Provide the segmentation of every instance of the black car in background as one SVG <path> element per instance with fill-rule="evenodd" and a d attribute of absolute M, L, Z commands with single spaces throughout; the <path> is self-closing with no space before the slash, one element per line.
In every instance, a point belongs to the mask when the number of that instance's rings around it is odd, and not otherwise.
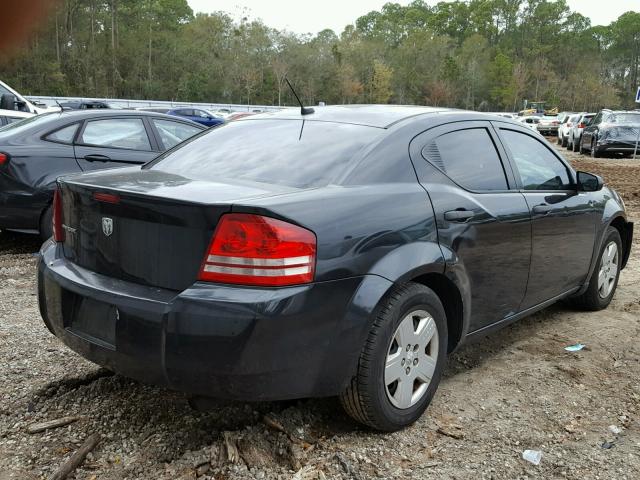
<path fill-rule="evenodd" d="M 582 135 L 580 146 L 580 152 L 590 152 L 592 157 L 597 158 L 607 154 L 621 154 L 624 156 L 629 156 L 633 154 L 640 127 L 640 111 L 617 111 L 605 109 L 598 113 L 584 129 Z"/>
<path fill-rule="evenodd" d="M 0 128 L 0 228 L 39 234 L 44 238 L 51 236 L 51 205 L 56 179 L 61 175 L 99 169 L 120 167 L 146 163 L 154 158 L 161 152 L 202 131 L 204 127 L 194 122 L 166 115 L 135 111 L 100 109 L 94 110 L 58 112 L 39 115 Z"/>
<path fill-rule="evenodd" d="M 76 110 L 99 109 L 107 109 L 114 108 L 106 102 L 102 101 L 91 101 L 89 100 L 85 101 L 81 101 L 73 101 L 61 102 L 57 105 L 64 110 Z"/>
<path fill-rule="evenodd" d="M 486 114 L 414 107 L 368 106 L 322 107 L 305 116 L 293 110 L 238 119 L 194 138 L 146 165 L 60 178 L 54 202 L 54 237 L 43 246 L 38 267 L 39 306 L 46 326 L 73 350 L 91 360 L 130 377 L 201 395 L 240 400 L 270 400 L 339 395 L 347 411 L 357 420 L 380 430 L 396 430 L 417 420 L 434 396 L 448 354 L 469 338 L 481 336 L 567 297 L 584 309 L 603 309 L 610 303 L 631 248 L 633 224 L 627 220 L 623 201 L 595 175 L 575 171 L 542 137 L 519 122 Z"/>

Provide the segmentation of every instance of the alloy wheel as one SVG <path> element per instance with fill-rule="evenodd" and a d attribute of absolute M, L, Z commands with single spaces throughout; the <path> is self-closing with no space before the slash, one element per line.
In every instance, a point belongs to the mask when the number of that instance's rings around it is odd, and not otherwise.
<path fill-rule="evenodd" d="M 396 408 L 406 409 L 416 404 L 425 394 L 434 374 L 438 357 L 439 341 L 438 329 L 433 318 L 426 310 L 416 310 L 406 315 L 398 326 L 392 338 L 387 354 L 384 375 L 384 383 L 388 399 Z"/>
<path fill-rule="evenodd" d="M 601 258 L 600 269 L 598 275 L 598 292 L 601 298 L 607 298 L 611 293 L 614 287 L 618 271 L 619 256 L 617 244 L 613 241 L 608 243 L 604 250 Z"/>

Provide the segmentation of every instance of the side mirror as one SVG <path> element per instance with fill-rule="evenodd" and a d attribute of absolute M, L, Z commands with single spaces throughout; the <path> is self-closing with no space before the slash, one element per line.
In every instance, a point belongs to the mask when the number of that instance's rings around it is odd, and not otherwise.
<path fill-rule="evenodd" d="M 578 190 L 588 192 L 598 191 L 602 189 L 604 185 L 603 179 L 599 176 L 585 172 L 579 171 L 577 173 L 577 182 Z"/>
<path fill-rule="evenodd" d="M 5 94 L 2 94 L 1 98 L 0 96 L 0 109 L 7 110 L 15 110 L 17 99 L 15 95 L 8 93 Z"/>

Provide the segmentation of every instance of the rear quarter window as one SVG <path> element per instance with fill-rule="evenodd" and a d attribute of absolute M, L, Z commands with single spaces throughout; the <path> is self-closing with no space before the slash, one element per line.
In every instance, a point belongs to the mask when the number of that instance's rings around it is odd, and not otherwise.
<path fill-rule="evenodd" d="M 304 188 L 328 185 L 350 166 L 361 149 L 376 139 L 383 130 L 371 127 L 358 125 L 316 121 L 288 120 L 245 120 L 226 124 L 185 142 L 182 146 L 167 153 L 145 167 L 194 179 L 217 181 L 222 179 L 243 180 Z"/>
<path fill-rule="evenodd" d="M 437 167 L 456 183 L 466 189 L 476 191 L 507 190 L 508 186 L 504 170 L 496 148 L 486 128 L 473 128 L 446 133 L 440 136 L 425 146 L 422 151 L 422 156 L 428 161 Z"/>

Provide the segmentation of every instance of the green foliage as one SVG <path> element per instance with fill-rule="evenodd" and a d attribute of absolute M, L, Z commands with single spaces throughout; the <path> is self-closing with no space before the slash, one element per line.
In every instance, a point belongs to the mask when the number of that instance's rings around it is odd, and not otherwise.
<path fill-rule="evenodd" d="M 566 0 L 460 0 L 438 3 L 415 0 L 405 6 L 392 2 L 355 20 L 339 34 L 328 29 L 313 35 L 298 35 L 273 29 L 259 21 L 235 21 L 224 12 L 194 15 L 185 0 L 60 0 L 59 5 L 28 43 L 0 58 L 0 78 L 27 94 L 163 99 L 217 102 L 291 105 L 295 102 L 283 79 L 289 78 L 307 103 L 387 103 L 428 104 L 477 109 L 520 109 L 524 99 L 541 100 L 564 109 L 591 110 L 604 106 L 631 106 L 640 75 L 640 12 L 626 12 L 610 25 L 591 27 L 589 19 L 569 9 Z"/>

